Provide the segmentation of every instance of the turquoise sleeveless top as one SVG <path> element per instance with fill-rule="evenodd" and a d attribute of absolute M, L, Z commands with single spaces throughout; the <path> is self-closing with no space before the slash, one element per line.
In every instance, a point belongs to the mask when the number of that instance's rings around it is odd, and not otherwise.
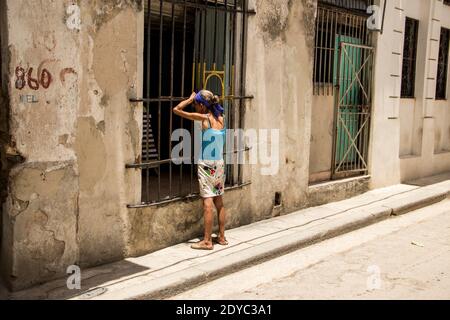
<path fill-rule="evenodd" d="M 214 161 L 223 160 L 223 153 L 226 137 L 226 126 L 223 130 L 212 129 L 211 123 L 208 117 L 210 129 L 202 130 L 202 140 L 199 160 L 209 160 Z"/>

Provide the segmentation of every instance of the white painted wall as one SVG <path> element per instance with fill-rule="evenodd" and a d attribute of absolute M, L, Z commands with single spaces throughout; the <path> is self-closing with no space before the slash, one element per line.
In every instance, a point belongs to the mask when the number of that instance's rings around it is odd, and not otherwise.
<path fill-rule="evenodd" d="M 440 27 L 450 27 L 450 7 L 443 4 L 442 0 L 389 0 L 387 6 L 384 33 L 377 36 L 376 44 L 377 48 L 375 86 L 374 112 L 373 116 L 370 170 L 372 177 L 372 187 L 381 187 L 450 170 L 450 153 L 448 149 L 450 141 L 450 129 L 449 117 L 450 101 L 434 101 L 436 80 L 435 82 L 439 44 Z M 416 90 L 415 99 L 400 99 L 404 27 L 406 16 L 419 20 L 419 37 L 417 59 L 416 82 L 415 86 Z"/>

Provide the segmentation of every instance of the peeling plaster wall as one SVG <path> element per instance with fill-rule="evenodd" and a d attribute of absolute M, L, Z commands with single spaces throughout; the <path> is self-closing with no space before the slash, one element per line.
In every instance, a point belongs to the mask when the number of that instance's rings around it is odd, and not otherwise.
<path fill-rule="evenodd" d="M 140 194 L 134 186 L 140 185 L 138 172 L 125 170 L 126 163 L 135 161 L 139 154 L 140 108 L 129 104 L 128 100 L 141 94 L 138 89 L 141 85 L 137 70 L 140 66 L 142 48 L 139 24 L 142 18 L 142 1 L 96 1 L 8 0 L 6 11 L 8 22 L 8 63 L 10 107 L 10 129 L 12 144 L 25 161 L 14 166 L 9 175 L 8 195 L 3 216 L 3 242 L 1 256 L 2 274 L 12 289 L 16 290 L 64 275 L 69 265 L 91 266 L 123 258 L 126 254 L 125 246 L 128 227 L 127 203 L 138 201 Z"/>
<path fill-rule="evenodd" d="M 139 110 L 129 104 L 128 99 L 140 95 L 137 91 L 139 85 L 137 75 L 138 62 L 140 58 L 138 46 L 138 26 L 137 15 L 143 7 L 136 1 L 115 1 L 114 7 L 112 1 L 93 1 L 90 6 L 82 7 L 82 13 L 87 32 L 83 34 L 83 55 L 81 63 L 84 77 L 75 147 L 77 154 L 80 176 L 85 178 L 80 180 L 79 236 L 80 246 L 80 262 L 82 266 L 102 263 L 119 259 L 125 255 L 125 239 L 127 232 L 127 221 L 128 211 L 125 204 L 137 201 L 139 194 L 134 197 L 129 193 L 140 187 L 139 180 L 133 181 L 133 176 L 138 175 L 138 171 L 126 171 L 125 164 L 134 162 L 140 153 L 139 136 Z"/>
<path fill-rule="evenodd" d="M 77 260 L 78 251 L 77 240 L 77 197 L 78 183 L 73 163 L 63 163 L 59 162 L 51 163 L 34 162 L 24 164 L 13 169 L 10 175 L 10 195 L 7 202 L 8 212 L 8 219 L 4 222 L 12 227 L 11 234 L 13 238 L 12 265 L 9 270 L 12 277 L 19 282 L 18 287 L 29 286 L 36 280 L 47 279 L 60 275 L 62 267 L 74 264 Z"/>

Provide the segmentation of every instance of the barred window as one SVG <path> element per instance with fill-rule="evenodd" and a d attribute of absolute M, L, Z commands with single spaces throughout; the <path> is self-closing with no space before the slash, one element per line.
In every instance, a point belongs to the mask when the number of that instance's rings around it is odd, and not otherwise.
<path fill-rule="evenodd" d="M 446 99 L 447 93 L 448 68 L 449 56 L 449 50 L 450 30 L 442 27 L 441 32 L 439 49 L 438 66 L 437 70 L 436 89 L 436 99 Z"/>
<path fill-rule="evenodd" d="M 247 0 L 145 0 L 144 88 L 144 98 L 131 101 L 144 103 L 143 126 L 143 141 L 141 158 L 134 164 L 128 164 L 127 168 L 142 169 L 142 203 L 128 207 L 150 206 L 198 196 L 199 191 L 196 173 L 197 168 L 192 157 L 191 164 L 174 165 L 172 157 L 172 147 L 179 143 L 171 141 L 172 131 L 179 129 L 187 129 L 194 138 L 194 123 L 173 115 L 172 109 L 181 101 L 188 98 L 193 91 L 207 89 L 219 96 L 226 111 L 227 128 L 235 128 L 242 123 L 242 105 L 245 98 L 244 77 L 244 57 L 245 35 L 247 15 Z M 227 167 L 227 188 L 242 186 L 242 166 L 230 164 Z"/>
<path fill-rule="evenodd" d="M 340 43 L 344 42 L 349 43 L 365 45 L 370 45 L 371 40 L 370 33 L 367 28 L 367 20 L 368 16 L 366 13 L 367 6 L 371 4 L 371 1 L 338 0 L 321 0 L 318 5 L 316 23 L 314 66 L 313 78 L 315 95 L 334 95 L 333 87 L 336 82 L 337 72 L 338 50 Z"/>
<path fill-rule="evenodd" d="M 417 53 L 418 35 L 419 21 L 410 18 L 406 18 L 405 27 L 404 42 L 403 59 L 402 72 L 401 95 L 402 98 L 414 98 L 415 94 L 416 61 Z"/>

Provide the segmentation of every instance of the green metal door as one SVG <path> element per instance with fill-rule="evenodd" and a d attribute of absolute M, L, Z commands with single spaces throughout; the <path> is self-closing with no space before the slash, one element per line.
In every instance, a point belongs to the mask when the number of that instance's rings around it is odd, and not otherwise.
<path fill-rule="evenodd" d="M 373 48 L 361 45 L 358 39 L 342 36 L 336 36 L 336 43 L 334 72 L 335 98 L 335 128 L 333 166 L 333 178 L 339 178 L 366 173 L 368 168 L 367 163 L 371 105 L 371 86 L 373 62 Z"/>
<path fill-rule="evenodd" d="M 345 154 L 350 144 L 350 137 L 355 137 L 358 130 L 357 123 L 357 109 L 360 101 L 359 88 L 358 84 L 353 82 L 353 74 L 351 64 L 358 70 L 361 65 L 361 48 L 355 47 L 347 47 L 347 51 L 348 59 L 341 59 L 339 56 L 339 50 L 341 43 L 360 44 L 360 39 L 348 37 L 337 34 L 335 44 L 334 85 L 339 81 L 339 95 L 342 99 L 340 106 L 340 111 L 343 121 L 337 123 L 337 147 L 335 156 L 337 164 L 342 161 L 349 162 L 354 161 L 357 155 L 353 149 L 347 154 Z M 350 135 L 346 134 L 344 126 L 349 130 Z M 339 78 L 337 74 L 339 68 Z M 340 64 L 338 69 L 338 63 Z"/>

